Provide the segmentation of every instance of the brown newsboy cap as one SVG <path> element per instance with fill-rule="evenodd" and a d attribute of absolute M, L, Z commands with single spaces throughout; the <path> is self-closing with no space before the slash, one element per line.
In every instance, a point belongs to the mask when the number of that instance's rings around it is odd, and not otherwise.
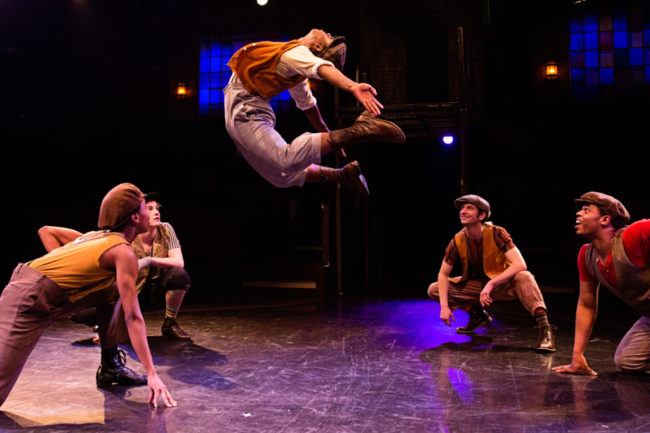
<path fill-rule="evenodd" d="M 140 205 L 143 199 L 143 195 L 139 188 L 130 183 L 122 183 L 110 190 L 103 199 L 101 205 L 99 214 L 98 225 L 99 229 L 111 229 L 123 224 L 126 220 Z"/>
<path fill-rule="evenodd" d="M 342 71 L 345 63 L 346 57 L 347 47 L 345 43 L 345 36 L 334 36 L 329 46 L 317 54 L 317 56 L 333 63 L 336 68 Z"/>
<path fill-rule="evenodd" d="M 484 212 L 487 214 L 486 219 L 490 217 L 491 215 L 490 205 L 488 201 L 477 195 L 472 194 L 466 195 L 456 199 L 454 202 L 454 205 L 456 209 L 460 210 L 463 204 L 468 203 L 472 204 L 478 208 L 480 212 Z"/>
<path fill-rule="evenodd" d="M 596 205 L 602 213 L 611 217 L 612 224 L 617 228 L 620 228 L 629 222 L 630 216 L 627 210 L 621 202 L 612 196 L 602 193 L 594 191 L 591 191 L 584 194 L 579 198 L 575 200 L 576 205 L 581 206 L 591 204 Z"/>

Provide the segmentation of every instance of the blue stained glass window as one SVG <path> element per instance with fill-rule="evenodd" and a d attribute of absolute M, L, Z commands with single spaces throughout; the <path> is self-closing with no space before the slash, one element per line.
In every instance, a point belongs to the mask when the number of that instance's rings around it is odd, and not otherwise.
<path fill-rule="evenodd" d="M 629 86 L 641 86 L 650 84 L 650 9 L 627 11 L 621 8 L 614 10 L 600 9 L 598 15 L 591 14 L 572 16 L 569 22 L 570 34 L 569 49 L 569 59 L 572 96 L 578 98 L 588 98 L 593 97 L 608 98 L 629 95 L 630 90 Z"/>
<path fill-rule="evenodd" d="M 589 69 L 585 69 L 586 74 L 585 75 L 585 84 L 588 86 L 598 85 L 599 83 L 599 69 L 597 68 L 587 68 Z"/>
<path fill-rule="evenodd" d="M 612 67 L 614 64 L 613 56 L 613 52 L 611 51 L 601 51 L 600 54 L 600 66 L 603 67 Z"/>
<path fill-rule="evenodd" d="M 221 56 L 221 44 L 217 42 L 212 42 L 211 45 L 210 56 L 213 57 L 217 57 Z"/>
<path fill-rule="evenodd" d="M 210 92 L 210 102 L 211 104 L 215 104 L 222 103 L 223 101 L 223 94 L 222 89 L 211 89 Z"/>
<path fill-rule="evenodd" d="M 611 32 L 600 32 L 599 35 L 599 47 L 601 50 L 608 49 L 612 49 L 613 47 L 613 36 Z"/>
<path fill-rule="evenodd" d="M 571 54 L 571 66 L 573 67 L 580 68 L 584 68 L 585 64 L 585 56 L 583 52 L 576 52 Z"/>
<path fill-rule="evenodd" d="M 620 67 L 629 66 L 629 51 L 626 49 L 618 49 L 614 50 L 614 66 L 616 67 Z"/>
<path fill-rule="evenodd" d="M 584 43 L 585 49 L 590 50 L 594 50 L 598 49 L 598 34 L 595 32 L 591 32 L 589 33 L 585 33 L 584 36 Z"/>
<path fill-rule="evenodd" d="M 209 72 L 210 68 L 210 58 L 208 57 L 206 58 L 201 58 L 200 61 L 200 71 L 203 72 Z"/>
<path fill-rule="evenodd" d="M 210 55 L 210 47 L 208 43 L 206 42 L 200 44 L 200 57 L 209 57 Z"/>
<path fill-rule="evenodd" d="M 624 30 L 628 28 L 627 25 L 627 14 L 615 14 L 613 18 L 613 29 L 616 30 Z"/>
<path fill-rule="evenodd" d="M 629 50 L 629 64 L 635 66 L 643 65 L 643 50 L 640 48 L 634 48 Z"/>
<path fill-rule="evenodd" d="M 585 67 L 590 68 L 599 66 L 599 52 L 594 50 L 590 51 L 586 51 L 585 54 Z"/>
<path fill-rule="evenodd" d="M 601 68 L 600 71 L 600 80 L 601 84 L 613 84 L 614 82 L 614 69 L 612 68 Z"/>
<path fill-rule="evenodd" d="M 571 50 L 583 50 L 584 48 L 584 38 L 582 33 L 577 33 L 575 34 L 571 34 Z"/>
<path fill-rule="evenodd" d="M 244 36 L 227 36 L 220 38 L 205 38 L 200 43 L 199 68 L 199 114 L 208 114 L 223 110 L 223 90 L 227 85 L 231 75 L 231 70 L 227 64 L 234 52 L 245 45 L 258 40 L 271 40 L 288 41 L 289 38 L 275 37 L 271 38 L 252 34 L 248 34 Z M 291 98 L 287 91 L 270 100 L 275 108 L 284 112 L 290 108 L 289 102 Z"/>
<path fill-rule="evenodd" d="M 221 84 L 221 73 L 216 73 L 212 72 L 214 73 L 210 73 L 210 78 L 209 87 L 212 88 L 224 88 Z"/>
<path fill-rule="evenodd" d="M 200 89 L 199 92 L 199 104 L 208 104 L 209 102 L 209 89 Z"/>
<path fill-rule="evenodd" d="M 615 31 L 614 34 L 614 48 L 624 48 L 628 47 L 628 32 L 626 31 Z"/>
<path fill-rule="evenodd" d="M 573 83 L 580 85 L 580 84 L 584 84 L 585 80 L 585 76 L 584 69 L 582 68 L 575 68 L 571 70 L 572 80 Z"/>
<path fill-rule="evenodd" d="M 199 88 L 202 89 L 209 88 L 210 84 L 210 74 L 206 73 L 202 73 L 200 74 L 199 83 Z"/>
<path fill-rule="evenodd" d="M 570 31 L 571 33 L 578 32 L 582 32 L 583 30 L 583 22 L 582 17 L 573 17 L 570 22 Z"/>
<path fill-rule="evenodd" d="M 597 16 L 593 15 L 588 15 L 584 17 L 584 31 L 587 32 L 596 32 L 598 29 L 598 21 Z"/>
<path fill-rule="evenodd" d="M 630 32 L 629 37 L 629 46 L 632 47 L 642 47 L 643 45 L 643 32 L 639 31 L 635 31 L 637 32 Z"/>

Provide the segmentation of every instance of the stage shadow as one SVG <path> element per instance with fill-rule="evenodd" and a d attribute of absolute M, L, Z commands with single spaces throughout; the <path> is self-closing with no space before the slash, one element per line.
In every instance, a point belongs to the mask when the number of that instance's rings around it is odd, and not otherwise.
<path fill-rule="evenodd" d="M 420 355 L 420 359 L 424 362 L 428 362 L 435 357 L 438 352 L 443 351 L 461 351 L 477 353 L 478 352 L 501 353 L 520 353 L 535 352 L 535 348 L 515 346 L 511 346 L 492 344 L 493 338 L 478 334 L 465 334 L 472 340 L 460 343 L 452 342 L 446 342 L 434 347 L 424 350 Z"/>
<path fill-rule="evenodd" d="M 234 382 L 224 377 L 210 368 L 227 364 L 227 357 L 213 350 L 205 348 L 187 340 L 174 340 L 159 336 L 147 338 L 155 365 L 160 366 L 168 366 L 167 375 L 171 378 L 190 385 L 200 386 L 207 389 L 218 391 L 229 390 L 237 387 Z M 131 345 L 123 346 L 129 355 L 137 359 L 137 356 Z"/>

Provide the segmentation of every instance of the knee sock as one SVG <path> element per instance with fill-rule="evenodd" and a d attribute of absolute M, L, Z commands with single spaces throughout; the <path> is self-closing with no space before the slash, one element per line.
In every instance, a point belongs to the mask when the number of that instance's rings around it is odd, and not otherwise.
<path fill-rule="evenodd" d="M 166 307 L 164 318 L 165 316 L 165 319 L 174 319 L 177 317 L 178 313 L 178 309 L 173 308 L 168 305 Z"/>
<path fill-rule="evenodd" d="M 535 309 L 534 313 L 534 317 L 536 321 L 538 326 L 547 325 L 549 324 L 547 314 L 547 310 L 541 307 L 539 307 Z"/>

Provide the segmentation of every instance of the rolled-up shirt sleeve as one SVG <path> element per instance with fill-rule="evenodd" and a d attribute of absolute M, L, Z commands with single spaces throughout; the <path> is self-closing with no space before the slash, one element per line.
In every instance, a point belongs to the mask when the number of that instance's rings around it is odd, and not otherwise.
<path fill-rule="evenodd" d="M 282 55 L 277 66 L 277 72 L 282 75 L 288 78 L 298 75 L 303 76 L 309 79 L 322 79 L 318 74 L 318 68 L 323 65 L 329 65 L 334 66 L 331 62 L 320 58 L 312 54 L 310 50 L 305 46 L 302 45 L 289 50 Z M 289 90 L 290 95 L 300 110 L 304 111 L 313 107 L 317 104 L 317 100 L 313 95 L 306 80 L 300 83 Z"/>

